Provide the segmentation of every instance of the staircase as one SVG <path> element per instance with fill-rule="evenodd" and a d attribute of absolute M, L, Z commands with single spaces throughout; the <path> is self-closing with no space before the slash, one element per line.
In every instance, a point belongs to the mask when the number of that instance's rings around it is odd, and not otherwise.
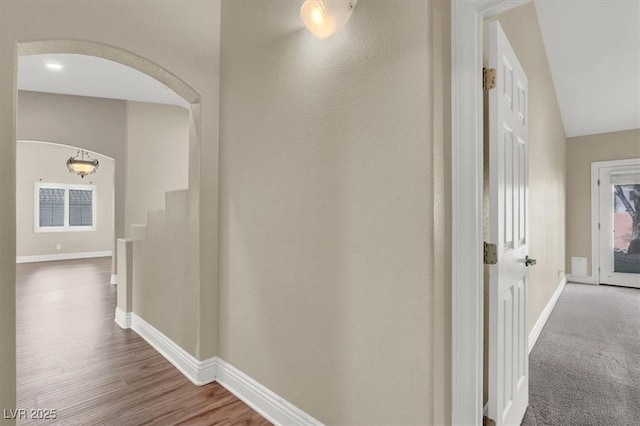
<path fill-rule="evenodd" d="M 165 209 L 148 210 L 146 225 L 132 225 L 133 254 L 130 267 L 132 271 L 130 287 L 131 303 L 133 312 L 188 352 L 193 354 L 197 351 L 199 268 L 199 245 L 197 195 L 188 189 L 165 192 Z"/>

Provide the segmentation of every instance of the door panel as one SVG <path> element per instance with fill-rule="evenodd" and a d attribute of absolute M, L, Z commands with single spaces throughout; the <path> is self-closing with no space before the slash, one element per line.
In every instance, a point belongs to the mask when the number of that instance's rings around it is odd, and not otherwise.
<path fill-rule="evenodd" d="M 489 91 L 488 114 L 489 118 L 490 240 L 498 245 L 498 263 L 489 267 L 489 388 L 488 403 L 489 417 L 495 420 L 497 425 L 519 425 L 528 404 L 528 344 L 527 321 L 528 297 L 528 272 L 524 259 L 528 255 L 527 200 L 528 173 L 527 168 L 527 78 L 505 35 L 497 22 L 491 22 L 489 26 L 489 67 L 496 69 L 496 90 Z"/>

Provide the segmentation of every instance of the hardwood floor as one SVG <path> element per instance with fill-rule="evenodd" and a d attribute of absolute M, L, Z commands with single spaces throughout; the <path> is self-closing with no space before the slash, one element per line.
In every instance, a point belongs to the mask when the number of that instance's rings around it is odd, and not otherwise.
<path fill-rule="evenodd" d="M 26 410 L 26 419 L 19 420 L 19 424 L 102 425 L 270 425 L 267 421 L 228 391 L 216 383 L 200 387 L 194 385 L 132 330 L 121 330 L 113 321 L 116 299 L 116 287 L 109 285 L 111 258 L 103 258 L 17 265 L 17 386 L 18 408 Z M 56 419 L 33 419 L 32 414 L 46 415 L 46 411 L 32 413 L 31 410 L 56 410 Z"/>

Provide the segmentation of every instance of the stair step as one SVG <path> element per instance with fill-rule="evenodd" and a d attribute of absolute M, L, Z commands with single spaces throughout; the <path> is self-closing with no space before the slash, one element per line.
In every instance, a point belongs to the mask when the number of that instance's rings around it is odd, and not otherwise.
<path fill-rule="evenodd" d="M 176 213 L 182 215 L 186 211 L 188 200 L 189 194 L 189 190 L 178 190 L 174 191 L 169 191 L 165 193 L 165 208 L 168 217 L 175 220 Z"/>
<path fill-rule="evenodd" d="M 154 230 L 159 228 L 163 230 L 166 223 L 166 211 L 163 209 L 155 209 L 147 211 L 147 223 L 148 233 L 153 234 Z"/>

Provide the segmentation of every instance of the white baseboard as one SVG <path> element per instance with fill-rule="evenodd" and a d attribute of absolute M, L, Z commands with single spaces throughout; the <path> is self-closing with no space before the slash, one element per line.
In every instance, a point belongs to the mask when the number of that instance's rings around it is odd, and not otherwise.
<path fill-rule="evenodd" d="M 62 260 L 83 259 L 87 258 L 110 257 L 112 256 L 112 251 L 95 251 L 93 252 L 69 253 L 52 254 L 48 255 L 22 256 L 18 256 L 16 259 L 16 263 L 32 263 L 36 262 L 57 261 Z"/>
<path fill-rule="evenodd" d="M 202 361 L 198 360 L 162 333 L 134 313 L 131 313 L 131 328 L 188 378 L 195 385 L 201 386 L 215 381 L 216 373 L 216 358 L 212 358 Z"/>
<path fill-rule="evenodd" d="M 570 282 L 586 284 L 598 285 L 599 284 L 593 277 L 585 276 L 579 276 L 567 275 L 567 281 Z"/>
<path fill-rule="evenodd" d="M 120 309 L 121 308 L 116 307 L 115 314 L 115 321 L 121 328 L 126 329 L 131 328 L 132 314 L 131 312 L 127 313 Z"/>
<path fill-rule="evenodd" d="M 567 281 L 566 275 L 560 282 L 557 287 L 555 291 L 549 301 L 540 315 L 533 328 L 529 334 L 529 354 L 531 352 L 540 335 L 562 292 L 565 286 Z"/>
<path fill-rule="evenodd" d="M 253 379 L 219 358 L 217 358 L 218 368 L 217 370 L 216 381 L 227 389 L 273 424 L 278 425 L 321 425 L 323 424 L 279 396 Z"/>
<path fill-rule="evenodd" d="M 111 274 L 110 283 L 110 284 L 115 285 L 117 285 L 117 275 L 115 274 Z"/>
<path fill-rule="evenodd" d="M 198 360 L 156 329 L 134 313 L 127 313 L 116 307 L 115 316 L 115 321 L 121 328 L 131 328 L 188 378 L 194 385 L 203 385 L 216 381 L 244 402 L 269 421 L 275 425 L 299 425 L 322 426 L 323 424 L 234 367 L 216 356 L 203 361 Z"/>

